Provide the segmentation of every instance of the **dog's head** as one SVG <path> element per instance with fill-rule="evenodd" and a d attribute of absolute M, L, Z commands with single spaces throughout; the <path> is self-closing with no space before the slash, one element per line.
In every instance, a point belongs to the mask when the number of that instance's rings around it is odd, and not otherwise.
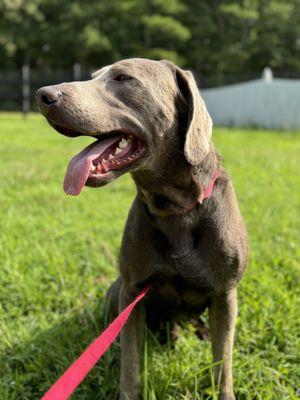
<path fill-rule="evenodd" d="M 93 74 L 91 80 L 82 82 L 74 82 L 44 87 L 37 91 L 37 100 L 41 111 L 52 127 L 62 134 L 72 137 L 84 135 L 93 137 L 97 140 L 84 149 L 70 161 L 64 181 L 64 189 L 67 194 L 78 195 L 84 186 L 101 186 L 115 179 L 124 173 L 142 168 L 149 169 L 153 168 L 157 156 L 166 150 L 167 143 L 177 142 L 176 137 L 180 129 L 184 128 L 183 150 L 186 161 L 192 165 L 198 165 L 208 152 L 212 128 L 212 122 L 198 91 L 193 75 L 189 71 L 184 71 L 168 61 L 155 61 L 143 59 L 128 59 L 103 68 Z"/>

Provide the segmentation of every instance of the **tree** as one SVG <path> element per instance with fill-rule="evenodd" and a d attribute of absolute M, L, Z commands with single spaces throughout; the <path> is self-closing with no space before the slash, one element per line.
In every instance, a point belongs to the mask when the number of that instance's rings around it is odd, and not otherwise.
<path fill-rule="evenodd" d="M 77 0 L 0 0 L 0 50 L 1 68 L 18 68 L 25 62 L 44 70 L 54 68 L 69 68 L 75 62 L 79 62 L 88 69 L 111 63 L 121 58 L 134 57 L 145 57 L 157 59 L 167 58 L 198 73 L 202 85 L 222 84 L 260 75 L 263 68 L 268 65 L 278 74 L 285 74 L 300 71 L 300 0 L 190 0 L 91 0 L 84 2 Z"/>

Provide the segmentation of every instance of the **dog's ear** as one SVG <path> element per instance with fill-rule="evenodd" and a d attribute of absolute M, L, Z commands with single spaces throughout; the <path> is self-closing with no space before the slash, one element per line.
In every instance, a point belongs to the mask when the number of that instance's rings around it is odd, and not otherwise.
<path fill-rule="evenodd" d="M 172 63 L 163 60 L 163 62 L 173 69 L 177 82 L 178 87 L 181 93 L 187 102 L 188 108 L 186 126 L 187 126 L 184 150 L 185 157 L 190 164 L 194 165 L 198 165 L 207 154 L 209 150 L 210 139 L 212 134 L 212 121 L 204 102 L 200 95 L 196 82 L 192 73 L 181 69 Z"/>
<path fill-rule="evenodd" d="M 176 77 L 178 86 L 187 101 L 188 105 L 187 128 L 184 149 L 185 156 L 188 162 L 193 165 L 199 164 L 209 151 L 209 146 L 212 133 L 212 121 L 204 102 L 200 95 L 198 88 L 193 75 L 190 71 L 184 71 L 176 67 Z"/>

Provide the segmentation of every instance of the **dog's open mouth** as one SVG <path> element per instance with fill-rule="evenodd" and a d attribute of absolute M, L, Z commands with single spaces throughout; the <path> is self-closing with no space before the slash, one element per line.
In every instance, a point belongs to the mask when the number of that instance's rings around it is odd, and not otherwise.
<path fill-rule="evenodd" d="M 73 195 L 79 195 L 84 186 L 101 186 L 109 182 L 128 170 L 133 164 L 140 159 L 145 151 L 145 146 L 144 142 L 131 133 L 115 132 L 110 134 L 98 136 L 96 141 L 85 148 L 70 160 L 66 173 L 64 181 L 64 190 L 66 194 Z M 78 136 L 75 132 L 73 136 Z"/>

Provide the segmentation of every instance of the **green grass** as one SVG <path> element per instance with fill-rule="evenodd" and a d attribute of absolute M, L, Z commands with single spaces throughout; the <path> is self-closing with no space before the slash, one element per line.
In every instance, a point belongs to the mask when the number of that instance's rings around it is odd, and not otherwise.
<path fill-rule="evenodd" d="M 19 114 L 0 114 L 0 227 L 1 231 L 0 248 L 0 319 L 0 344 L 1 348 L 0 369 L 0 400 L 38 399 L 103 328 L 101 313 L 105 291 L 116 275 L 118 249 L 127 213 L 135 193 L 135 188 L 128 175 L 99 190 L 85 188 L 78 198 L 64 196 L 61 185 L 68 159 L 91 140 L 87 138 L 68 139 L 53 132 L 38 115 L 32 115 L 25 122 Z M 300 299 L 299 238 L 300 176 L 299 171 L 300 133 L 215 129 L 214 141 L 224 158 L 224 163 L 232 177 L 249 231 L 251 250 L 249 269 L 239 287 L 239 313 L 234 354 L 234 379 L 237 399 L 248 400 L 295 399 L 300 397 Z M 197 341 L 190 326 L 186 324 L 175 347 L 159 346 L 149 332 L 144 360 L 144 399 L 215 399 L 211 381 L 211 360 L 210 343 Z M 119 345 L 115 344 L 79 387 L 71 399 L 114 399 L 118 386 L 119 364 Z"/>

